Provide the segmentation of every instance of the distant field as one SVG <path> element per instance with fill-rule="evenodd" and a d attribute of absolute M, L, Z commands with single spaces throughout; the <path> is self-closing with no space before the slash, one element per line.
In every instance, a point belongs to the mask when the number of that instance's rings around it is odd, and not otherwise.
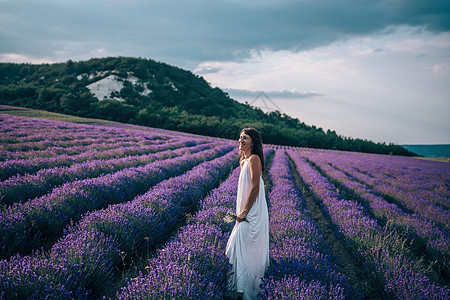
<path fill-rule="evenodd" d="M 92 119 L 87 119 L 40 111 L 0 106 L 0 295 L 1 299 L 86 299 L 112 298 L 129 299 L 224 299 L 227 295 L 227 274 L 230 269 L 224 250 L 233 225 L 222 221 L 227 212 L 234 211 L 239 171 L 235 141 Z M 385 297 L 391 299 L 449 299 L 450 219 L 450 163 L 405 157 L 294 147 L 266 145 L 264 151 L 267 169 L 263 175 L 269 207 L 271 264 L 263 280 L 261 297 L 275 299 L 344 299 Z"/>

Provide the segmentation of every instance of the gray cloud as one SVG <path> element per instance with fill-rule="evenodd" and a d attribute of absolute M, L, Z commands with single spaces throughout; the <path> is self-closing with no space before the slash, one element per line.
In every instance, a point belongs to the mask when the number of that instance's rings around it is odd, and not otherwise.
<path fill-rule="evenodd" d="M 219 67 L 207 66 L 203 66 L 199 68 L 198 68 L 196 72 L 200 74 L 206 74 L 217 73 L 221 71 L 222 69 Z"/>
<path fill-rule="evenodd" d="M 22 0 L 2 0 L 0 4 L 0 53 L 12 53 L 35 57 L 45 57 L 63 60 L 71 58 L 88 58 L 96 54 L 148 57 L 186 67 L 195 65 L 206 60 L 234 60 L 247 57 L 251 49 L 294 50 L 310 49 L 354 36 L 381 32 L 390 26 L 403 25 L 420 26 L 431 32 L 450 31 L 450 2 L 445 0 L 439 1 L 408 0 L 390 1 L 323 0 L 299 1 L 286 0 L 278 1 L 228 1 L 192 0 L 154 1 L 134 0 L 128 1 L 102 0 L 90 1 Z"/>
<path fill-rule="evenodd" d="M 283 90 L 284 91 L 264 91 L 264 93 L 273 98 L 293 99 L 310 98 L 319 96 L 323 96 L 323 94 L 312 92 L 303 92 Z M 242 89 L 222 89 L 226 92 L 232 97 L 237 98 L 254 98 L 258 96 L 262 91 L 253 91 Z"/>

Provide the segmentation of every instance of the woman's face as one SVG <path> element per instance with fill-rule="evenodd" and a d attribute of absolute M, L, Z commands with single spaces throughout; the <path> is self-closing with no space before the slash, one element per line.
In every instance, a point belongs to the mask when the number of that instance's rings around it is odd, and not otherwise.
<path fill-rule="evenodd" d="M 252 141 L 251 137 L 244 132 L 241 132 L 239 140 L 239 150 L 244 152 L 251 149 L 252 145 Z"/>

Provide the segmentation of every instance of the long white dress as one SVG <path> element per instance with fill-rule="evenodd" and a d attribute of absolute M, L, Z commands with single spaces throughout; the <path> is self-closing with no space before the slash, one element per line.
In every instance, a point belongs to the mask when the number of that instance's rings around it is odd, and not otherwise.
<path fill-rule="evenodd" d="M 227 243 L 226 252 L 230 262 L 233 265 L 232 272 L 229 277 L 229 288 L 239 293 L 243 293 L 243 299 L 255 299 L 260 289 L 261 280 L 269 264 L 269 220 L 263 179 L 260 177 L 260 182 L 259 193 L 255 201 L 246 218 L 250 222 L 236 222 L 229 239 Z M 237 216 L 244 209 L 251 187 L 251 177 L 248 159 L 243 162 L 240 173 L 238 187 L 236 209 Z"/>

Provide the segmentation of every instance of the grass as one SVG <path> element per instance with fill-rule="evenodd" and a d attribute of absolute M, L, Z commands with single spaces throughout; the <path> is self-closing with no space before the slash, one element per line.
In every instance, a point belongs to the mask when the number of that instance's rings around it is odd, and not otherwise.
<path fill-rule="evenodd" d="M 414 157 L 416 158 L 426 160 L 437 161 L 446 162 L 450 162 L 450 157 Z"/>
<path fill-rule="evenodd" d="M 68 122 L 72 123 L 89 124 L 95 123 L 96 124 L 117 124 L 117 122 L 109 121 L 105 120 L 97 119 L 86 118 L 68 115 L 56 113 L 35 109 L 16 107 L 4 105 L 0 105 L 0 114 L 7 114 L 15 116 L 20 116 L 32 118 L 52 120 Z"/>

